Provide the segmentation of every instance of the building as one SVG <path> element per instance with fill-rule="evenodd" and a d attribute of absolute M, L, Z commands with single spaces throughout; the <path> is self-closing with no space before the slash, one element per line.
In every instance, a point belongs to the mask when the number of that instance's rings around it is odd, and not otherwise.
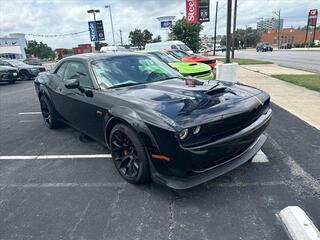
<path fill-rule="evenodd" d="M 299 30 L 291 28 L 283 28 L 282 30 L 281 28 L 279 35 L 279 39 L 280 45 L 285 44 L 301 44 L 305 42 L 306 32 L 306 30 Z M 261 35 L 261 37 L 260 41 L 263 42 L 268 42 L 273 45 L 277 45 L 278 43 L 278 33 L 277 29 L 268 29 L 266 32 Z M 320 40 L 320 30 L 316 30 L 315 36 L 315 40 Z M 313 35 L 313 30 L 309 30 L 308 33 L 308 40 L 312 39 Z"/>
<path fill-rule="evenodd" d="M 15 33 L 13 34 L 9 34 L 9 36 L 1 37 L 0 38 L 0 58 L 15 59 L 25 59 L 26 57 L 25 49 L 27 46 L 27 42 L 25 38 L 25 34 L 19 33 Z"/>
<path fill-rule="evenodd" d="M 92 52 L 92 48 L 91 44 L 78 44 L 78 47 L 76 47 L 72 48 L 74 54 L 77 54 L 88 53 Z"/>
<path fill-rule="evenodd" d="M 261 32 L 263 32 L 269 29 L 278 29 L 279 27 L 279 19 L 275 18 L 271 18 L 267 19 L 261 19 L 261 21 L 257 22 L 257 30 Z M 284 28 L 283 27 L 284 20 L 282 19 L 280 19 L 280 29 Z"/>

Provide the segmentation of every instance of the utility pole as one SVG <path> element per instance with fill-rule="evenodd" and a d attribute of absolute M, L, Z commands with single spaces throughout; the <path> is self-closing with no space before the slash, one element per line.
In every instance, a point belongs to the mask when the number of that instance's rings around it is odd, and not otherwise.
<path fill-rule="evenodd" d="M 281 26 L 280 17 L 280 9 L 277 11 L 273 11 L 273 12 L 277 17 L 278 15 L 278 35 L 277 33 L 278 37 L 277 35 L 278 45 L 278 50 L 280 50 L 280 30 Z"/>
<path fill-rule="evenodd" d="M 115 47 L 115 42 L 114 31 L 112 17 L 111 9 L 111 5 L 104 5 L 106 6 L 104 7 L 109 9 L 110 19 L 112 31 L 113 40 L 113 44 Z"/>
<path fill-rule="evenodd" d="M 215 19 L 215 23 L 214 38 L 214 47 L 213 54 L 215 57 L 216 45 L 216 38 L 217 24 L 218 7 L 218 1 L 216 1 L 216 8 Z"/>
<path fill-rule="evenodd" d="M 232 4 L 232 0 L 227 0 L 227 21 L 226 38 L 226 56 L 225 63 L 230 63 L 230 54 L 231 36 L 231 20 Z"/>
<path fill-rule="evenodd" d="M 237 0 L 235 0 L 234 11 L 233 27 L 232 42 L 232 59 L 234 59 L 234 51 L 235 39 L 236 23 L 237 7 Z"/>
<path fill-rule="evenodd" d="M 119 31 L 120 32 L 120 36 L 121 46 L 123 46 L 122 32 L 121 28 Z"/>

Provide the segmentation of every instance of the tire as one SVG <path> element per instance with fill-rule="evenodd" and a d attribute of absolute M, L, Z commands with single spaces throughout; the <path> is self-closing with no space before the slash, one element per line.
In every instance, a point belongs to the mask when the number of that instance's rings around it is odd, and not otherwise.
<path fill-rule="evenodd" d="M 24 81 L 30 80 L 30 76 L 28 72 L 24 71 L 21 71 L 20 74 L 20 78 L 23 82 Z"/>
<path fill-rule="evenodd" d="M 49 129 L 55 129 L 59 127 L 60 125 L 60 123 L 58 119 L 57 113 L 54 108 L 50 102 L 45 96 L 41 96 L 40 99 L 40 105 L 43 118 L 46 125 Z"/>
<path fill-rule="evenodd" d="M 109 138 L 110 148 L 113 160 L 116 168 L 120 174 L 127 182 L 135 184 L 139 184 L 146 183 L 150 181 L 150 173 L 147 153 L 144 144 L 140 138 L 131 128 L 124 124 L 117 124 L 111 131 Z"/>

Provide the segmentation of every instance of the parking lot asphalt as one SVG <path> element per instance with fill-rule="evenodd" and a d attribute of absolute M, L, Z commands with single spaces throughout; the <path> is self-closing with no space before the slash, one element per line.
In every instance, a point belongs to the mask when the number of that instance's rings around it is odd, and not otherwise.
<path fill-rule="evenodd" d="M 119 239 L 207 239 L 224 240 L 243 239 L 247 240 L 266 239 L 288 239 L 276 215 L 285 206 L 296 205 L 305 210 L 319 228 L 320 220 L 320 132 L 276 105 L 272 104 L 273 112 L 273 119 L 267 131 L 268 139 L 262 149 L 269 161 L 248 163 L 219 178 L 188 190 L 175 191 L 153 183 L 142 185 L 132 185 L 125 182 L 116 171 L 111 159 L 102 157 L 93 158 L 91 154 L 108 154 L 107 150 L 99 144 L 82 136 L 79 132 L 67 127 L 52 131 L 46 128 L 39 113 L 40 107 L 31 81 L 7 85 L 0 85 L 0 239 Z M 25 156 L 46 156 L 57 155 L 56 159 L 29 159 Z M 89 155 L 74 158 L 70 155 Z M 68 158 L 58 158 L 62 155 L 68 155 Z"/>

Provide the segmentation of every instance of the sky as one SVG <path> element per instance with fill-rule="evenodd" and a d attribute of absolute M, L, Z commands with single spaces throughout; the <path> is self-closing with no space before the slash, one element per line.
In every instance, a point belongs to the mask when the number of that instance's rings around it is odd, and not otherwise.
<path fill-rule="evenodd" d="M 41 34 L 61 34 L 78 32 L 88 30 L 88 21 L 93 21 L 93 15 L 87 13 L 87 9 L 100 9 L 100 13 L 96 15 L 97 20 L 103 20 L 107 44 L 112 44 L 112 37 L 109 10 L 104 7 L 106 5 L 111 5 L 116 44 L 120 42 L 120 35 L 119 30 L 123 30 L 123 37 L 124 43 L 128 43 L 128 33 L 136 28 L 147 29 L 155 36 L 161 35 L 164 40 L 167 35 L 167 30 L 161 30 L 157 17 L 166 16 L 174 16 L 181 17 L 185 11 L 185 0 L 0 0 L 0 37 L 12 33 Z M 320 0 L 238 0 L 237 28 L 256 27 L 257 17 L 270 18 L 276 16 L 271 12 L 281 9 L 281 17 L 284 18 L 284 27 L 298 26 L 302 26 L 306 25 L 306 19 L 309 9 L 316 8 L 320 9 Z M 28 40 L 34 39 L 46 43 L 53 48 L 71 48 L 82 43 L 90 43 L 89 33 L 86 32 L 78 35 L 63 37 L 37 37 L 30 35 L 25 35 Z M 217 34 L 225 34 L 226 30 L 226 6 L 227 0 L 219 0 L 217 30 Z M 215 0 L 210 0 L 210 22 L 204 24 L 204 28 L 200 35 L 214 35 Z"/>

